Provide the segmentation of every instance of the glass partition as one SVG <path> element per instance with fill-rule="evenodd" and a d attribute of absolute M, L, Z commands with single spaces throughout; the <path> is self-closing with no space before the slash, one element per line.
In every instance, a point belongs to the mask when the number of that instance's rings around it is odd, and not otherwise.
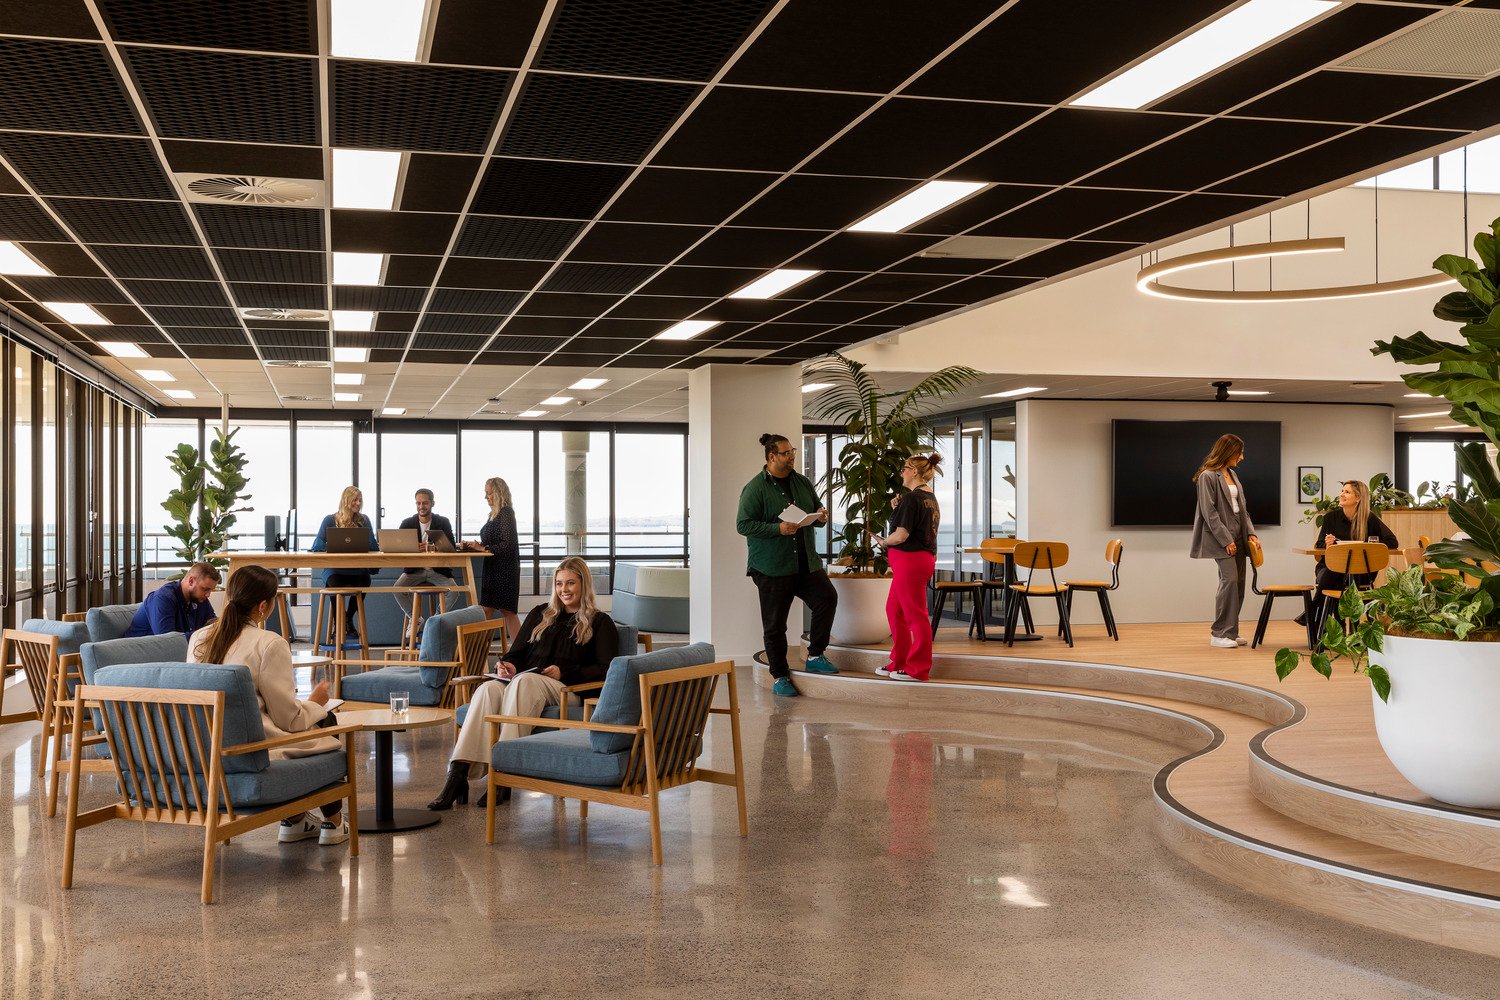
<path fill-rule="evenodd" d="M 990 424 L 990 468 L 989 537 L 1015 537 L 1017 523 L 1016 420 L 1014 414 L 993 417 Z"/>
<path fill-rule="evenodd" d="M 36 581 L 33 576 L 33 560 L 36 538 L 33 498 L 34 455 L 33 442 L 33 356 L 29 350 L 16 346 L 13 379 L 15 406 L 14 430 L 11 439 L 13 443 L 13 469 L 12 492 L 15 514 L 12 554 L 14 573 L 15 600 L 20 601 L 17 620 L 31 616 L 31 599 Z"/>

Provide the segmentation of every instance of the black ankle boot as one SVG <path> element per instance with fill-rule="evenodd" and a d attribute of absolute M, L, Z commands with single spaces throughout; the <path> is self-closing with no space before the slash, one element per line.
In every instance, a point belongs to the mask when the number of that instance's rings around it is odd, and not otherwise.
<path fill-rule="evenodd" d="M 427 805 L 429 809 L 435 811 L 445 811 L 451 808 L 454 803 L 467 804 L 469 792 L 468 781 L 469 761 L 455 761 L 450 763 L 450 767 L 445 785 L 439 795 Z"/>
<path fill-rule="evenodd" d="M 508 802 L 511 798 L 512 789 L 508 786 L 500 786 L 499 794 L 497 800 L 497 804 Z M 475 804 L 475 808 L 483 808 L 487 806 L 487 802 L 488 790 L 480 795 Z"/>

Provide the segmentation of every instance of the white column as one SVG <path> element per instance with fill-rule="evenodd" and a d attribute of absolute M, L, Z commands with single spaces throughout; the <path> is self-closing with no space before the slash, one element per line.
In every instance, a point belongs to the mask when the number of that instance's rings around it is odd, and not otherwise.
<path fill-rule="evenodd" d="M 561 445 L 564 457 L 564 528 L 566 535 L 566 550 L 569 555 L 582 555 L 585 551 L 585 535 L 587 523 L 587 459 L 591 435 L 585 431 L 563 431 L 561 437 Z"/>
<path fill-rule="evenodd" d="M 711 641 L 720 657 L 745 662 L 762 647 L 758 597 L 752 581 L 746 576 L 746 539 L 737 533 L 736 516 L 740 491 L 766 462 L 758 440 L 762 433 L 781 434 L 801 449 L 802 409 L 799 366 L 706 365 L 689 373 L 689 524 L 691 599 L 690 624 L 692 641 Z M 803 611 L 799 602 L 789 617 L 789 642 L 797 645 Z"/>

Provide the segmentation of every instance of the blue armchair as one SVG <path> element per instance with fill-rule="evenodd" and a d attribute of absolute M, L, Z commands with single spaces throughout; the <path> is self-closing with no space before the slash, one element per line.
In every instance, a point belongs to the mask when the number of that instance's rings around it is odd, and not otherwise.
<path fill-rule="evenodd" d="M 348 700 L 386 705 L 391 691 L 408 691 L 411 705 L 443 707 L 454 707 L 458 685 L 451 682 L 459 674 L 475 675 L 484 673 L 491 638 L 504 622 L 498 618 L 488 620 L 482 607 L 469 607 L 428 618 L 415 661 L 396 658 L 411 651 L 391 650 L 386 660 L 336 660 L 337 695 Z M 342 671 L 349 666 L 374 666 L 380 669 L 344 676 Z"/>
<path fill-rule="evenodd" d="M 612 664 L 622 656 L 634 656 L 639 646 L 639 632 L 635 625 L 623 625 L 616 622 L 619 636 L 618 654 Z M 465 720 L 469 707 L 467 702 L 468 690 L 471 686 L 486 681 L 485 677 L 472 675 L 453 678 L 454 682 L 464 687 L 462 695 L 466 703 L 456 706 L 455 727 L 460 728 Z M 565 687 L 565 695 L 580 695 L 603 688 L 605 681 L 592 681 Z M 546 706 L 541 715 L 547 719 L 566 718 L 566 701 L 560 706 Z"/>
<path fill-rule="evenodd" d="M 85 623 L 42 619 L 27 619 L 20 630 L 6 630 L 0 645 L 0 660 L 9 667 L 14 659 L 24 670 L 35 712 L 0 716 L 0 724 L 38 719 L 41 723 L 42 743 L 37 758 L 37 776 L 43 777 L 50 759 L 53 769 L 49 783 L 49 816 L 55 815 L 60 763 L 64 763 L 63 741 L 72 724 L 71 705 L 67 697 L 80 683 L 79 649 L 89 639 Z M 98 742 L 98 736 L 91 733 L 85 742 Z"/>
<path fill-rule="evenodd" d="M 89 609 L 86 614 L 85 621 L 89 641 L 99 642 L 120 638 L 124 636 L 142 603 L 104 606 Z"/>

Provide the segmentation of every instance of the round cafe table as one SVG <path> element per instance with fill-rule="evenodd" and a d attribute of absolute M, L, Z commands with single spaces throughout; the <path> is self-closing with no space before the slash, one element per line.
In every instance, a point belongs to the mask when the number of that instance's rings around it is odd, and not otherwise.
<path fill-rule="evenodd" d="M 347 711 L 337 710 L 337 722 L 342 725 L 353 725 L 376 734 L 376 785 L 374 810 L 361 809 L 357 817 L 359 833 L 383 833 L 417 829 L 437 824 L 441 817 L 431 810 L 393 809 L 393 756 L 392 733 L 453 723 L 454 713 L 453 709 L 413 706 L 405 714 L 397 715 L 386 708 Z"/>

